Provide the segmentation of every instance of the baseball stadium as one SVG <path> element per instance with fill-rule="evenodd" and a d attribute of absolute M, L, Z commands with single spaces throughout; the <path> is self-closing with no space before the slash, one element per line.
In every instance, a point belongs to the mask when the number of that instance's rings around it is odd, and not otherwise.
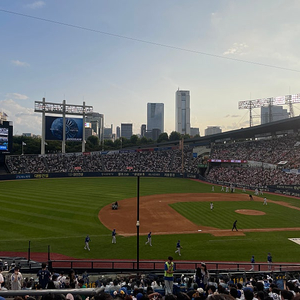
<path fill-rule="evenodd" d="M 289 272 L 298 272 L 300 268 L 299 253 L 300 248 L 299 155 L 299 139 L 300 117 L 289 119 L 201 138 L 172 142 L 143 148 L 101 152 L 38 155 L 6 155 L 4 164 L 7 174 L 1 176 L 1 212 L 0 219 L 2 225 L 0 247 L 2 260 L 24 258 L 27 267 L 30 261 L 47 262 L 49 267 L 56 270 L 72 268 L 81 273 L 86 269 L 103 274 L 141 271 L 145 273 L 163 271 L 164 261 L 171 255 L 174 259 L 179 273 L 192 272 L 204 261 L 211 272 L 243 272 L 239 274 L 275 272 L 284 276 Z M 85 247 L 85 237 L 89 235 L 89 251 Z M 116 243 L 112 243 L 112 232 L 115 228 L 116 234 Z M 146 243 L 150 231 L 153 244 Z M 266 258 L 272 254 L 272 265 Z"/>

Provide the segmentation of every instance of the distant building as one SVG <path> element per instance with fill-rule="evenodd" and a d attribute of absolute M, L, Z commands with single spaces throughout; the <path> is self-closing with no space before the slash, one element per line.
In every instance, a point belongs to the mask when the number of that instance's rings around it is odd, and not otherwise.
<path fill-rule="evenodd" d="M 34 136 L 33 133 L 22 133 L 22 136 L 27 137 L 33 137 Z"/>
<path fill-rule="evenodd" d="M 93 113 L 86 115 L 86 123 L 90 123 L 91 125 L 92 130 L 95 132 L 98 137 L 100 141 L 100 143 L 103 142 L 104 134 L 104 115 L 96 112 L 93 112 Z"/>
<path fill-rule="evenodd" d="M 121 126 L 121 137 L 123 137 L 129 139 L 130 139 L 133 134 L 133 127 L 132 123 L 122 123 Z"/>
<path fill-rule="evenodd" d="M 289 117 L 289 114 L 286 108 L 284 110 L 282 106 L 272 106 L 270 107 L 261 107 L 261 124 L 265 124 L 270 122 L 277 121 L 290 118 Z M 271 111 L 271 115 L 270 113 Z"/>
<path fill-rule="evenodd" d="M 190 92 L 177 89 L 176 93 L 176 97 L 175 114 L 175 128 L 176 132 L 178 132 L 182 134 L 190 134 Z"/>
<path fill-rule="evenodd" d="M 197 135 L 201 136 L 200 135 L 200 133 L 199 128 L 192 128 L 191 126 L 190 131 L 190 136 L 193 137 Z"/>
<path fill-rule="evenodd" d="M 220 126 L 208 126 L 205 130 L 205 136 L 206 136 L 214 134 L 222 133 L 222 128 L 221 130 Z"/>
<path fill-rule="evenodd" d="M 141 137 L 144 137 L 146 132 L 146 124 L 142 124 L 141 127 Z"/>
<path fill-rule="evenodd" d="M 104 128 L 104 140 L 113 140 L 113 124 L 110 125 L 112 126 L 108 128 Z"/>
<path fill-rule="evenodd" d="M 120 131 L 121 133 L 120 128 L 120 126 L 117 126 L 116 129 L 116 139 L 119 139 L 121 136 Z"/>
<path fill-rule="evenodd" d="M 152 138 L 155 142 L 156 141 L 161 133 L 162 133 L 160 129 L 152 129 L 151 134 L 152 132 Z"/>
<path fill-rule="evenodd" d="M 164 132 L 164 104 L 162 103 L 147 103 L 147 131 L 150 131 L 154 129 L 158 129 L 162 132 Z"/>

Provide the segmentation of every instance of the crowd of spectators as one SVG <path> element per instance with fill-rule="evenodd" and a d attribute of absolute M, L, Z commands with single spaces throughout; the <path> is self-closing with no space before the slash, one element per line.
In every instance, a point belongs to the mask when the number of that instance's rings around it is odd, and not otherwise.
<path fill-rule="evenodd" d="M 15 300 L 66 300 L 87 300 L 86 296 L 72 294 L 73 289 L 83 289 L 91 286 L 97 288 L 97 294 L 90 300 L 156 300 L 160 299 L 171 300 L 203 300 L 207 299 L 212 300 L 300 300 L 300 284 L 297 278 L 292 278 L 286 282 L 285 286 L 281 283 L 277 286 L 277 281 L 271 277 L 272 273 L 263 275 L 251 276 L 241 281 L 229 275 L 220 275 L 213 277 L 208 274 L 207 281 L 205 285 L 197 280 L 197 269 L 195 274 L 179 275 L 174 276 L 173 294 L 166 295 L 164 291 L 164 279 L 157 274 L 127 275 L 116 276 L 102 275 L 96 281 L 90 282 L 89 274 L 86 272 L 78 276 L 73 270 L 69 270 L 68 274 L 51 272 L 47 280 L 47 284 L 43 287 L 46 272 L 41 278 L 41 270 L 35 277 L 22 277 L 22 281 L 19 289 L 26 290 L 39 290 L 43 289 L 54 290 L 69 290 L 69 292 L 55 295 L 50 293 L 42 297 L 38 296 L 15 297 Z M 11 289 L 12 284 L 8 284 L 13 275 L 6 275 L 7 280 L 2 290 Z M 18 270 L 13 273 L 22 274 Z"/>
<path fill-rule="evenodd" d="M 198 166 L 203 157 L 193 157 L 193 149 L 186 146 L 182 152 L 180 149 L 173 149 L 154 151 L 120 151 L 62 154 L 34 155 L 7 156 L 6 164 L 11 174 L 38 173 L 83 172 L 163 172 L 190 173 L 195 174 L 199 172 Z M 270 169 L 262 167 L 254 167 L 249 164 L 238 165 L 224 164 L 216 167 L 212 163 L 207 177 L 208 180 L 216 182 L 232 183 L 240 185 L 260 187 L 274 184 L 289 185 L 299 184 L 300 175 L 292 173 L 287 173 L 281 170 L 283 168 L 288 169 L 300 168 L 300 142 L 297 134 L 276 138 L 242 142 L 233 142 L 220 145 L 216 144 L 212 147 L 210 157 L 212 159 L 225 160 L 242 160 L 275 165 L 275 169 Z"/>
<path fill-rule="evenodd" d="M 183 152 L 179 149 L 175 149 L 156 151 L 140 151 L 124 152 L 114 151 L 103 154 L 100 152 L 66 154 L 32 155 L 8 156 L 6 160 L 6 164 L 9 170 L 13 174 L 36 173 L 43 173 L 47 172 L 51 173 L 62 172 L 125 172 L 129 171 L 136 172 L 182 172 L 182 160 L 184 173 L 195 172 L 197 169 L 197 159 L 192 157 L 192 149 L 185 148 Z"/>
<path fill-rule="evenodd" d="M 286 161 L 285 167 L 290 168 L 296 168 L 300 167 L 300 157 L 299 144 L 300 137 L 294 135 L 284 136 L 285 137 L 252 141 L 240 142 L 235 142 L 218 145 L 214 145 L 211 151 L 210 158 L 212 159 L 235 160 L 241 160 L 254 161 L 268 163 L 273 164 L 277 164 L 282 161 Z"/>
<path fill-rule="evenodd" d="M 207 177 L 210 181 L 227 184 L 233 183 L 234 184 L 243 186 L 263 188 L 269 185 L 296 185 L 300 183 L 300 174 L 287 173 L 282 171 L 281 169 L 273 169 L 257 167 L 248 167 L 232 166 L 224 167 L 218 166 L 211 169 Z"/>
<path fill-rule="evenodd" d="M 296 185 L 300 183 L 300 174 L 294 173 L 286 173 L 283 169 L 296 169 L 300 168 L 300 153 L 299 148 L 300 144 L 298 135 L 283 136 L 285 137 L 252 141 L 240 142 L 215 145 L 212 149 L 210 159 L 227 160 L 242 160 L 247 161 L 247 164 L 234 164 L 224 163 L 220 165 L 211 164 L 211 167 L 207 175 L 207 179 L 214 182 L 229 184 L 231 183 L 244 186 L 253 187 L 264 187 L 270 185 Z M 251 166 L 249 161 L 261 163 L 261 166 Z M 273 164 L 273 168 L 266 167 L 264 164 Z"/>

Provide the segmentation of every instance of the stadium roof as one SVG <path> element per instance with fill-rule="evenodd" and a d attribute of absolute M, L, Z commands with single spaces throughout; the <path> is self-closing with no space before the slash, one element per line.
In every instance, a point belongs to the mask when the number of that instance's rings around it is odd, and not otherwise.
<path fill-rule="evenodd" d="M 185 143 L 189 143 L 194 142 L 194 143 L 201 142 L 214 142 L 224 140 L 233 140 L 250 139 L 259 137 L 274 136 L 292 131 L 299 131 L 300 127 L 300 116 L 292 118 L 277 121 L 255 126 L 251 127 L 243 128 L 236 130 L 229 131 L 217 134 L 210 135 L 203 137 L 185 140 Z"/>

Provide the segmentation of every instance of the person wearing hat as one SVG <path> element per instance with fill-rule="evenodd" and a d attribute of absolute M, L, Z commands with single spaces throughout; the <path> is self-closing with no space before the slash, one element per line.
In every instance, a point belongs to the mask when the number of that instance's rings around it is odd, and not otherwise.
<path fill-rule="evenodd" d="M 86 250 L 86 248 L 89 252 L 90 251 L 89 244 L 89 243 L 91 240 L 88 234 L 85 239 L 85 245 L 84 249 Z"/>
<path fill-rule="evenodd" d="M 152 245 L 151 231 L 150 233 L 149 231 L 147 238 L 147 242 L 146 240 L 145 245 L 150 244 L 151 247 Z"/>
<path fill-rule="evenodd" d="M 116 231 L 117 230 L 113 229 L 112 234 L 112 243 L 115 244 L 116 242 Z"/>
<path fill-rule="evenodd" d="M 272 258 L 270 251 L 267 256 L 268 268 L 269 272 L 272 268 L 272 261 L 273 263 Z"/>
<path fill-rule="evenodd" d="M 174 252 L 176 253 L 180 254 L 178 255 L 181 256 L 181 252 L 180 252 L 182 248 L 181 244 L 180 246 L 180 241 L 179 239 L 176 245 L 177 250 Z"/>
<path fill-rule="evenodd" d="M 251 269 L 248 271 L 254 271 L 255 266 L 255 262 L 254 255 L 252 255 L 251 260 Z"/>
<path fill-rule="evenodd" d="M 173 257 L 169 256 L 167 262 L 165 262 L 164 273 L 165 291 L 165 295 L 172 295 L 173 293 L 173 285 L 174 279 L 173 274 L 175 270 L 174 262 L 173 261 Z"/>

